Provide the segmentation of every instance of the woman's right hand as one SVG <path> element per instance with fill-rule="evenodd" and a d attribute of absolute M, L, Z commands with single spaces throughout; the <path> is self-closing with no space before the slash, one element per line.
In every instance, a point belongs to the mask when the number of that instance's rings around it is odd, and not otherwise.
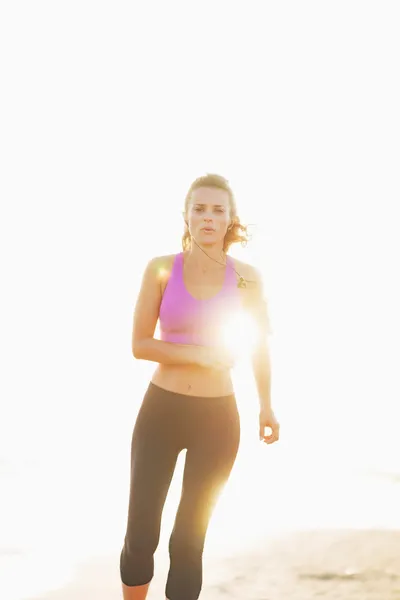
<path fill-rule="evenodd" d="M 211 369 L 224 370 L 233 368 L 235 364 L 235 358 L 234 353 L 225 347 L 221 346 L 216 347 L 198 346 L 197 360 L 197 364 L 202 367 Z"/>

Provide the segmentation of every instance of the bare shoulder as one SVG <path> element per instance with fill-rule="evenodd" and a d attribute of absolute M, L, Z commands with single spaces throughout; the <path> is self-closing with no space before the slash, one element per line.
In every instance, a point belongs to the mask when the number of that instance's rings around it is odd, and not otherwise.
<path fill-rule="evenodd" d="M 178 254 L 169 254 L 167 255 L 157 256 L 152 258 L 147 265 L 147 271 L 155 278 L 156 278 L 161 285 L 163 291 L 169 279 L 169 278 L 175 258 Z"/>
<path fill-rule="evenodd" d="M 163 270 L 171 271 L 172 266 L 175 258 L 178 254 L 168 254 L 170 255 L 165 255 L 153 257 L 148 263 L 148 267 L 155 272 Z"/>

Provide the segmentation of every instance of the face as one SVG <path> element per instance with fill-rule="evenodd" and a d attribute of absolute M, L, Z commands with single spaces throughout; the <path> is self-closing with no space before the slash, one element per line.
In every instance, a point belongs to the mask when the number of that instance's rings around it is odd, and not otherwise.
<path fill-rule="evenodd" d="M 222 243 L 227 231 L 228 227 L 231 223 L 231 214 L 229 193 L 223 189 L 202 187 L 195 189 L 192 193 L 188 206 L 185 218 L 188 223 L 189 231 L 198 243 L 204 245 L 214 245 L 221 242 Z"/>

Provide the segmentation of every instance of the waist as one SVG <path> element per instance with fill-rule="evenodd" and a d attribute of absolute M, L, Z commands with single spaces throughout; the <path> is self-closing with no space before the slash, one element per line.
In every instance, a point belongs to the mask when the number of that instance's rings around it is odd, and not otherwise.
<path fill-rule="evenodd" d="M 177 393 L 193 396 L 216 397 L 229 395 L 234 393 L 233 385 L 230 370 L 228 369 L 219 371 L 193 365 L 174 365 L 158 364 L 153 374 L 151 381 L 156 385 L 167 390 Z"/>
<path fill-rule="evenodd" d="M 163 394 L 165 398 L 170 397 L 174 397 L 180 400 L 185 401 L 188 395 L 189 394 L 183 394 L 162 388 L 153 382 L 151 381 L 148 386 L 147 390 L 153 393 Z M 228 402 L 237 402 L 236 397 L 234 393 L 225 394 L 211 397 L 212 396 L 199 396 L 191 395 L 191 400 L 205 400 L 207 399 L 215 401 Z"/>

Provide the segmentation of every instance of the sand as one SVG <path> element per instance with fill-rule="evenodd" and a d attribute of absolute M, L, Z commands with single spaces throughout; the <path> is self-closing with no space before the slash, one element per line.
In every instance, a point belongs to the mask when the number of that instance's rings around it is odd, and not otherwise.
<path fill-rule="evenodd" d="M 276 539 L 262 540 L 252 551 L 223 558 L 204 557 L 204 583 L 200 600 L 220 600 L 230 598 L 245 600 L 310 600 L 314 599 L 333 600 L 400 600 L 400 530 L 316 530 L 286 533 Z M 79 564 L 72 581 L 60 589 L 47 592 L 36 596 L 34 600 L 117 600 L 122 598 L 119 581 L 118 556 L 114 554 Z M 164 557 L 156 558 L 156 571 L 147 600 L 164 600 L 164 586 L 167 564 Z"/>

